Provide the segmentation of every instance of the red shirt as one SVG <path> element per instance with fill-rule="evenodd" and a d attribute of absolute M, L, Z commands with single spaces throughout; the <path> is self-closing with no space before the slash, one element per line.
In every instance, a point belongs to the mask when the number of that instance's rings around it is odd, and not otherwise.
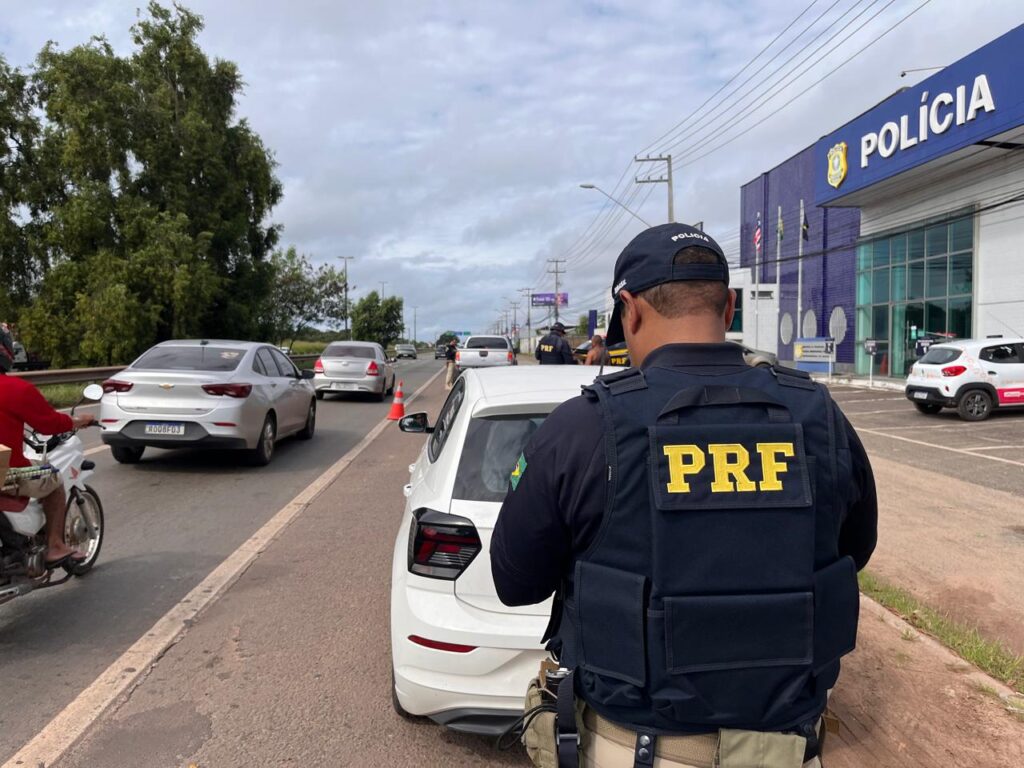
<path fill-rule="evenodd" d="M 12 452 L 10 463 L 12 467 L 24 467 L 30 465 L 23 452 L 23 430 L 25 423 L 42 434 L 51 435 L 69 431 L 74 427 L 72 419 L 52 408 L 36 387 L 23 379 L 0 374 L 0 443 L 10 448 Z"/>

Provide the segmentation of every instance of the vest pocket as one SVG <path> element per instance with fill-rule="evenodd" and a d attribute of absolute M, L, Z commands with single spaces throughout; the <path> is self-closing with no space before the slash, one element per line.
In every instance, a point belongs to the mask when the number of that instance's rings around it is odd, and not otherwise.
<path fill-rule="evenodd" d="M 793 592 L 784 594 L 665 597 L 666 667 L 670 674 L 747 669 L 765 667 L 810 665 L 812 659 L 814 595 L 810 592 Z"/>
<path fill-rule="evenodd" d="M 644 620 L 646 580 L 643 576 L 580 560 L 577 564 L 575 579 L 579 665 L 587 670 L 638 686 L 645 685 L 645 665 Z"/>
<path fill-rule="evenodd" d="M 855 648 L 859 613 L 859 592 L 855 565 L 851 557 L 844 557 L 814 574 L 814 605 L 815 615 L 814 638 L 814 672 L 817 673 Z"/>

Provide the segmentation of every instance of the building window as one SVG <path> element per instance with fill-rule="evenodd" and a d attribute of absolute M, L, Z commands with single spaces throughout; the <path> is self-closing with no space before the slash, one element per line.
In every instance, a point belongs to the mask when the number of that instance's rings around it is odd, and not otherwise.
<path fill-rule="evenodd" d="M 969 214 L 948 222 L 920 227 L 863 242 L 858 245 L 857 306 L 857 373 L 867 373 L 869 365 L 873 365 L 875 375 L 904 377 L 918 357 L 919 341 L 970 337 L 971 331 L 974 253 L 974 216 Z M 864 352 L 862 341 L 869 338 L 878 340 L 878 352 L 873 359 Z"/>
<path fill-rule="evenodd" d="M 742 319 L 743 309 L 743 294 L 742 290 L 737 290 L 736 295 L 735 314 L 728 332 L 733 332 L 742 334 L 743 330 L 743 323 Z"/>

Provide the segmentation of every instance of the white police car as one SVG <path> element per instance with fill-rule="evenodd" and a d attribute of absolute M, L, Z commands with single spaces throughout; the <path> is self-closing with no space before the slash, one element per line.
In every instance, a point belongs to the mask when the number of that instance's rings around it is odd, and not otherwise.
<path fill-rule="evenodd" d="M 1024 406 L 1024 339 L 1014 338 L 990 337 L 985 339 L 969 339 L 946 342 L 932 345 L 924 356 L 914 364 L 906 381 L 905 394 L 922 414 L 937 414 L 945 407 L 956 408 L 962 419 L 969 421 L 979 421 L 988 417 L 996 407 Z"/>

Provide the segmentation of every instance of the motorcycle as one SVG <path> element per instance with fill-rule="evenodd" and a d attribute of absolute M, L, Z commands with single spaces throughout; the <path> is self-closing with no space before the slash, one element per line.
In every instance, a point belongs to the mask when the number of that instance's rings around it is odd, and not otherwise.
<path fill-rule="evenodd" d="M 64 538 L 67 544 L 85 555 L 83 560 L 67 559 L 57 563 L 46 563 L 47 541 L 46 518 L 39 500 L 0 495 L 0 605 L 36 590 L 65 584 L 72 576 L 83 576 L 91 570 L 98 558 L 103 539 L 104 525 L 103 508 L 98 494 L 86 481 L 93 474 L 95 463 L 84 458 L 83 446 L 75 431 L 46 437 L 26 428 L 24 439 L 24 456 L 40 466 L 11 472 L 56 472 L 60 474 L 67 496 Z M 104 392 L 99 385 L 90 385 L 83 391 L 83 397 L 76 406 L 87 400 L 99 400 Z M 57 569 L 63 569 L 64 574 L 55 579 Z"/>

